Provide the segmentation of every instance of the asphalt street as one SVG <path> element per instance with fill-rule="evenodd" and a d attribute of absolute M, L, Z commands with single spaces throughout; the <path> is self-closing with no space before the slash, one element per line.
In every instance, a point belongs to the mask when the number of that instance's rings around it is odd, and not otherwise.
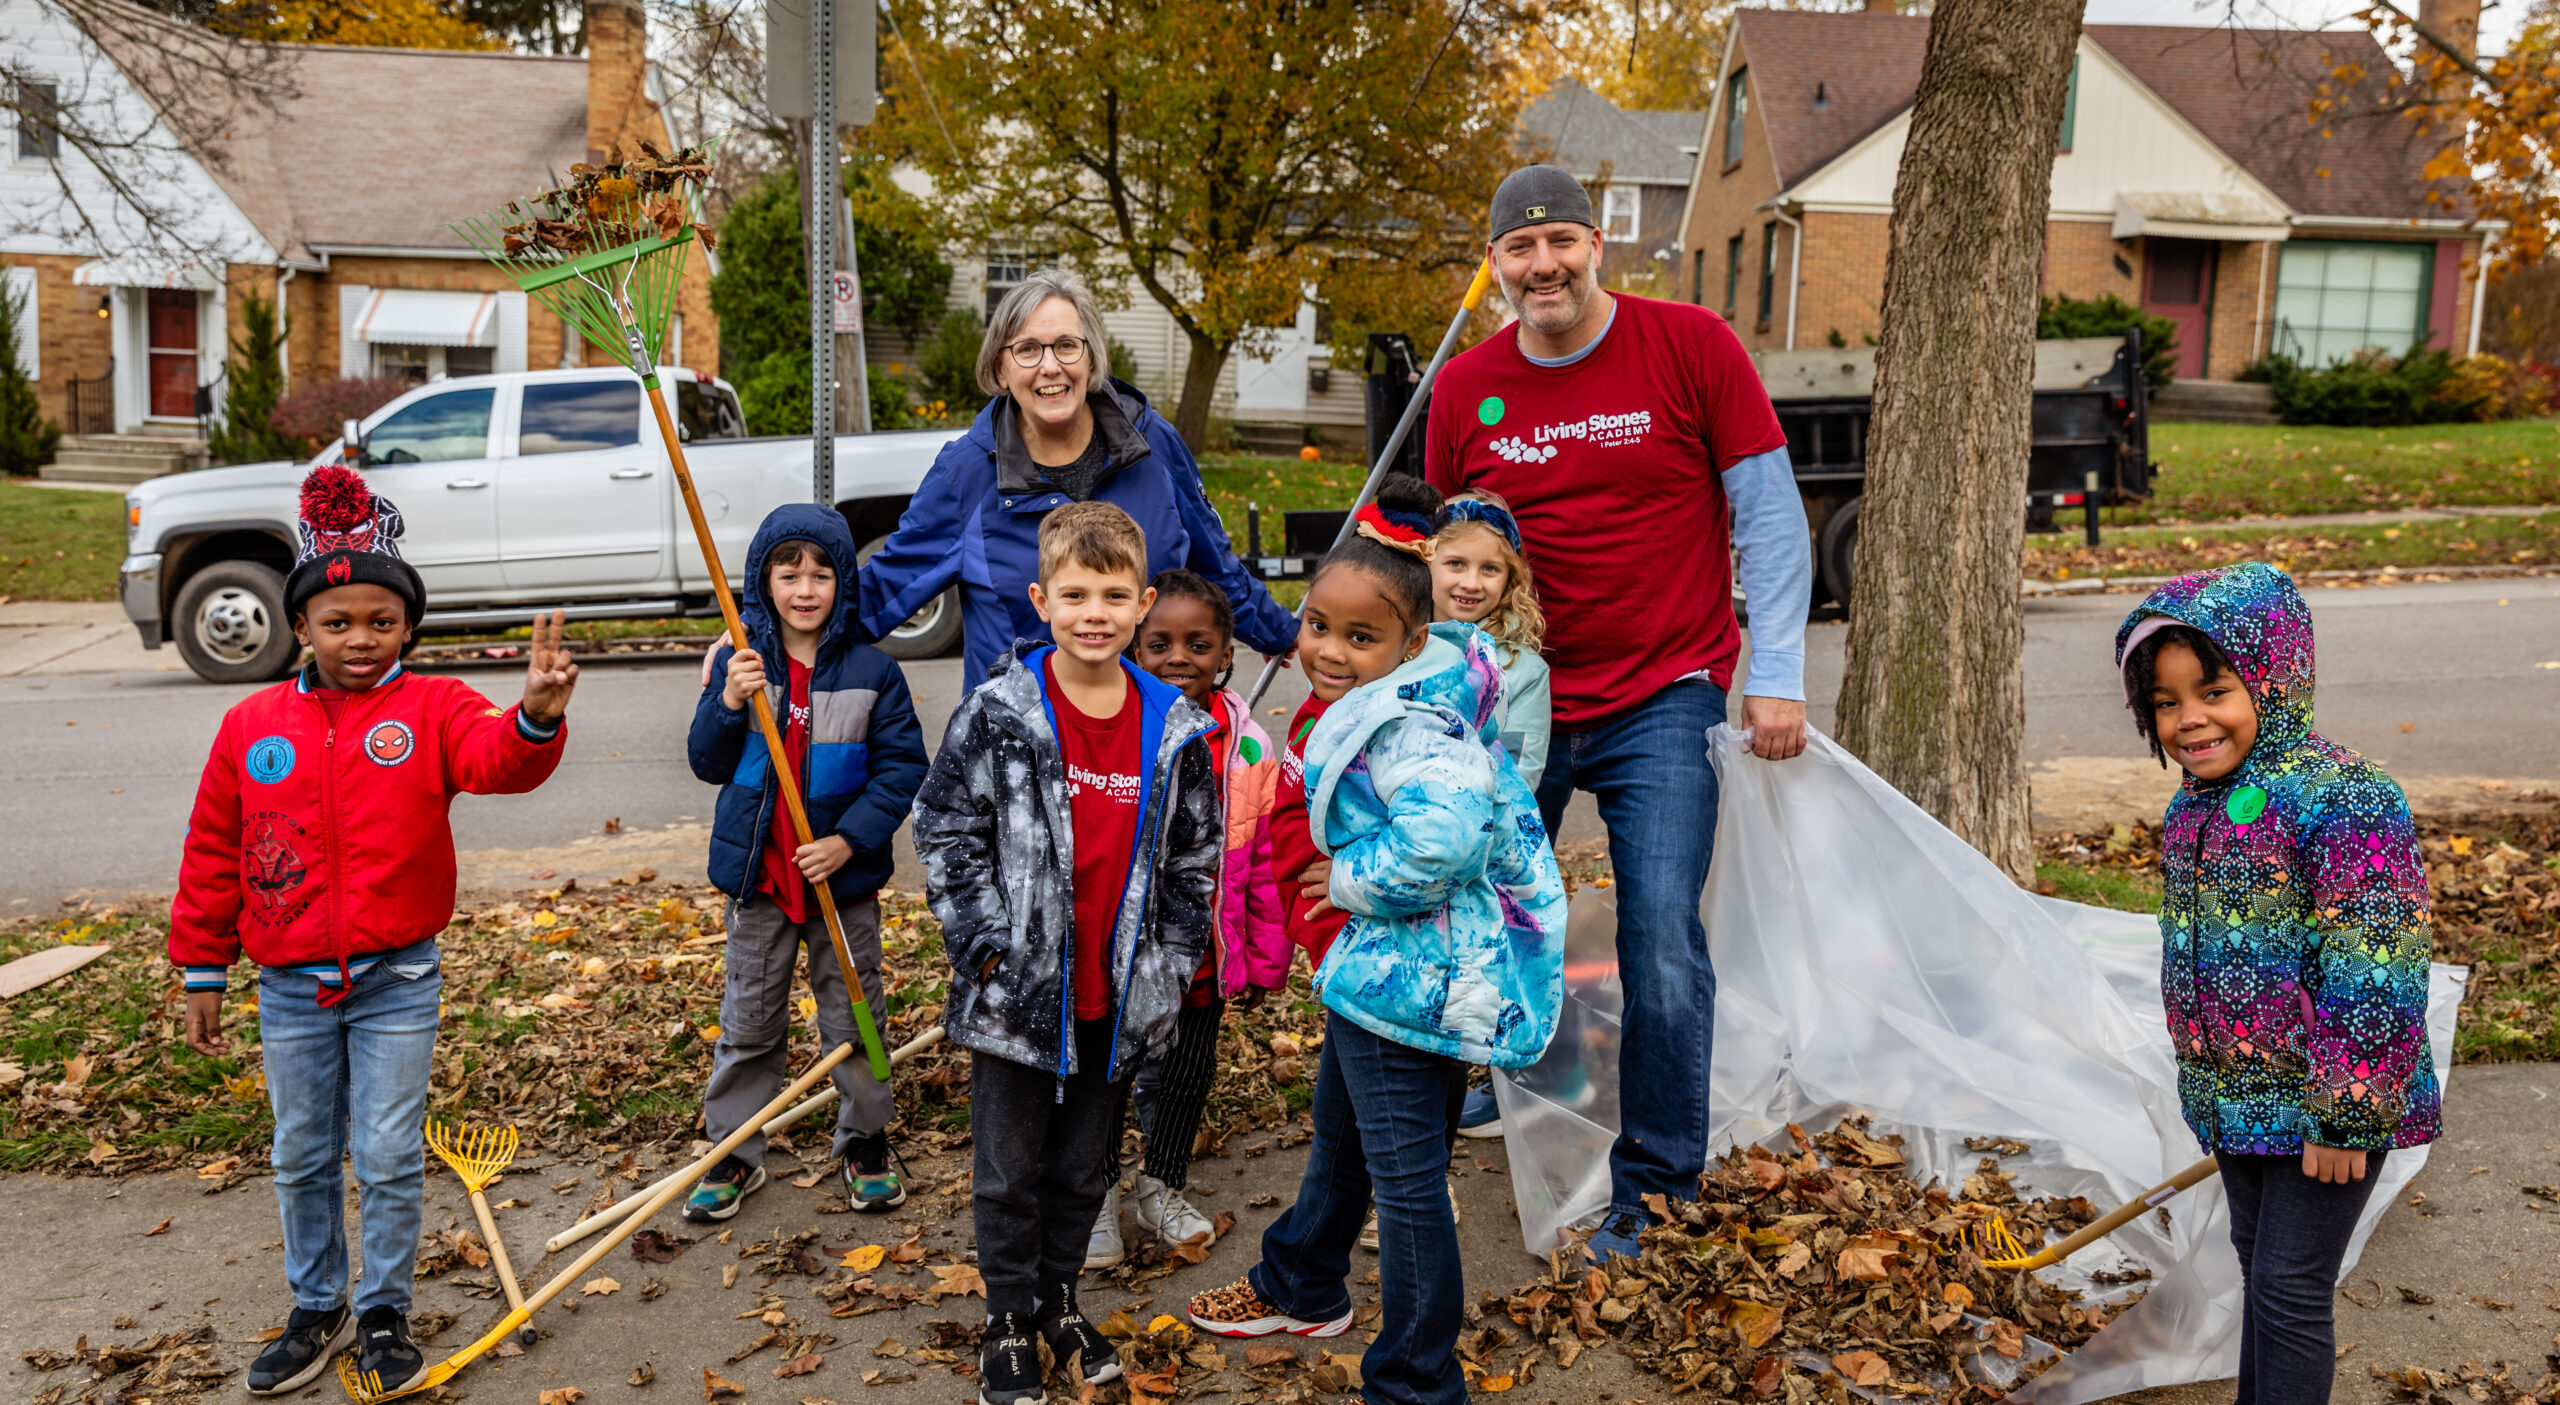
<path fill-rule="evenodd" d="M 2384 762 L 2416 795 L 2459 798 L 2485 779 L 2560 791 L 2560 647 L 2560 579 L 2513 578 L 2309 591 L 2320 639 L 2319 725 L 2331 736 Z M 208 685 L 179 670 L 138 669 L 0 677 L 0 832 L 8 835 L 0 913 L 36 911 L 72 894 L 164 894 L 172 888 L 196 778 L 223 711 L 252 689 Z M 683 745 L 698 687 L 697 662 L 603 659 L 586 665 L 571 714 L 570 750 L 558 775 L 532 796 L 459 799 L 452 816 L 468 889 L 517 889 L 542 874 L 593 881 L 649 867 L 669 878 L 700 876 L 713 789 L 691 777 Z M 2111 666 L 2112 636 L 2134 596 L 2095 595 L 2031 598 L 2026 608 L 2027 744 L 2041 811 L 2075 796 L 2093 806 L 2155 810 L 2168 785 L 2132 734 Z M 1814 725 L 1829 728 L 1847 628 L 1831 620 L 1808 629 L 1808 688 Z M 959 692 L 957 659 L 907 665 L 928 738 L 937 738 Z M 447 666 L 502 703 L 519 694 L 521 664 Z M 1296 672 L 1286 670 L 1263 707 L 1274 732 L 1304 693 Z M 1586 796 L 1566 823 L 1563 842 L 1588 843 L 1600 833 Z M 911 854 L 903 854 L 900 883 L 920 883 Z"/>

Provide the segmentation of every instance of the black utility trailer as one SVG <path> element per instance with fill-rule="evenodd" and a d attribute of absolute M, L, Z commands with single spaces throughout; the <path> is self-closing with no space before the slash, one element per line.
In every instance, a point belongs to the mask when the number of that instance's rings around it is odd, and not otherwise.
<path fill-rule="evenodd" d="M 2147 452 L 2147 401 L 2137 329 L 2120 338 L 2044 341 L 2037 344 L 2031 455 L 2025 509 L 2030 532 L 2062 531 L 2057 509 L 2078 508 L 2089 543 L 2098 543 L 2098 507 L 2149 498 L 2153 466 Z M 1817 597 L 1846 602 L 1852 583 L 1873 382 L 1872 348 L 1763 353 L 1755 358 L 1784 431 L 1815 547 Z M 1261 510 L 1248 508 L 1246 558 L 1253 571 L 1269 580 L 1303 579 L 1330 546 L 1347 514 L 1341 508 L 1283 513 L 1278 541 L 1266 544 Z M 1373 463 L 1413 392 L 1420 367 L 1410 339 L 1400 334 L 1372 334 L 1367 359 L 1368 462 Z M 1422 474 L 1422 431 L 1418 423 L 1390 470 Z"/>

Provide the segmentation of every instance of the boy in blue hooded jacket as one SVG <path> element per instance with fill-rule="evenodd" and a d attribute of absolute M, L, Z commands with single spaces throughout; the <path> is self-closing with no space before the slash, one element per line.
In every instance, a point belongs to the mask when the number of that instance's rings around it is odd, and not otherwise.
<path fill-rule="evenodd" d="M 840 513 L 812 504 L 785 504 L 768 516 L 749 545 L 740 611 L 752 649 L 714 648 L 689 739 L 689 761 L 699 779 L 721 785 L 710 843 L 709 877 L 729 897 L 720 1034 L 703 1106 L 707 1136 L 723 1139 L 779 1092 L 785 1081 L 793 967 L 804 944 L 818 1023 L 828 1045 L 859 1040 L 843 978 L 811 884 L 828 882 L 867 1001 L 877 1008 L 882 1000 L 878 891 L 893 873 L 892 842 L 928 769 L 920 727 L 899 665 L 855 634 L 837 598 L 855 563 L 856 546 Z M 890 1091 L 859 1058 L 840 1063 L 832 1076 L 841 1095 L 834 1142 L 853 1209 L 880 1213 L 905 1202 L 905 1190 L 889 1163 L 885 1128 L 894 1111 Z M 685 1204 L 684 1217 L 697 1223 L 729 1219 L 765 1180 L 760 1131 L 706 1175 Z M 764 737 L 752 720 L 752 696 L 768 691 L 815 841 L 800 846 L 776 787 Z"/>

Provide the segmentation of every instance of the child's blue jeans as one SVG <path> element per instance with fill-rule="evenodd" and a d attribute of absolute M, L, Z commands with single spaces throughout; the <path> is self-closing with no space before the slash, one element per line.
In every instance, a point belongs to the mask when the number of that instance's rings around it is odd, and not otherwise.
<path fill-rule="evenodd" d="M 2301 1154 L 2251 1155 L 2215 1153 L 2230 1213 L 2232 1238 L 2244 1274 L 2244 1307 L 2236 1405 L 2327 1405 L 2336 1368 L 2334 1294 L 2346 1249 L 2366 1204 L 2380 1180 L 2385 1153 L 2368 1153 L 2365 1180 L 2334 1185 L 2303 1175 Z"/>
<path fill-rule="evenodd" d="M 364 1271 L 352 1304 L 358 1312 L 385 1306 L 407 1314 L 422 1214 L 424 1118 L 441 995 L 440 951 L 431 940 L 384 954 L 334 1007 L 317 1004 L 318 979 L 308 974 L 265 968 L 259 976 L 259 1017 L 266 1081 L 275 1123 L 272 1157 L 282 1218 L 287 1280 L 297 1307 L 325 1312 L 349 1301 L 342 1162 L 351 1154 L 360 1192 Z"/>
<path fill-rule="evenodd" d="M 1379 1405 L 1464 1405 L 1469 1395 L 1454 1351 L 1464 1304 L 1463 1276 L 1446 1178 L 1450 1134 L 1465 1094 L 1466 1064 L 1383 1038 L 1329 1012 L 1312 1106 L 1314 1139 L 1295 1202 L 1267 1231 L 1249 1282 L 1264 1300 L 1303 1320 L 1327 1320 L 1348 1311 L 1350 1256 L 1374 1197 L 1380 1237 L 1378 1334 L 1362 1361 L 1363 1398 Z"/>

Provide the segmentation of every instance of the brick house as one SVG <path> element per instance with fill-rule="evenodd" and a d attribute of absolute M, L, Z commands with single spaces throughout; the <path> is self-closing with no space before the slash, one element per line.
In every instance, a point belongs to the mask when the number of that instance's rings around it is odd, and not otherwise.
<path fill-rule="evenodd" d="M 45 412 L 67 430 L 63 466 L 90 459 L 142 472 L 156 453 L 172 468 L 200 459 L 198 389 L 219 415 L 229 340 L 240 333 L 243 295 L 253 293 L 282 307 L 286 381 L 296 388 L 343 376 L 432 376 L 619 361 L 612 351 L 584 346 L 446 226 L 558 183 L 573 165 L 644 137 L 664 149 L 677 141 L 647 54 L 639 0 L 588 0 L 588 56 L 280 45 L 283 80 L 271 111 L 242 111 L 209 151 L 175 135 L 190 123 L 158 120 L 151 75 L 169 46 L 165 17 L 110 0 L 117 33 L 90 33 L 45 0 L 0 0 L 0 40 L 51 81 L 51 101 L 99 105 L 85 123 L 121 122 L 136 134 L 132 168 L 116 178 L 193 223 L 158 237 L 59 136 L 24 129 L 0 134 L 0 265 L 36 313 L 20 348 Z M 690 258 L 666 359 L 709 372 L 717 367 L 717 329 L 707 298 L 709 259 Z"/>
<path fill-rule="evenodd" d="M 2324 125 L 2308 120 L 2314 87 L 2347 62 L 2374 76 L 2346 94 L 2346 113 L 2368 111 L 2391 60 L 2367 33 L 2088 25 L 2079 40 L 2053 176 L 2042 283 L 2045 293 L 2090 298 L 2113 293 L 2179 325 L 2178 377 L 2226 381 L 2269 350 L 2324 364 L 2371 345 L 2397 352 L 2417 341 L 2467 354 L 2479 347 L 2482 253 L 2497 227 L 2466 220 L 2421 173 L 2435 145 L 2405 118 L 2343 115 Z M 1723 311 L 1753 350 L 1859 343 L 1877 334 L 1894 185 L 1930 21 L 1891 13 L 1738 12 L 1684 223 L 1688 270 L 1680 294 Z"/>

